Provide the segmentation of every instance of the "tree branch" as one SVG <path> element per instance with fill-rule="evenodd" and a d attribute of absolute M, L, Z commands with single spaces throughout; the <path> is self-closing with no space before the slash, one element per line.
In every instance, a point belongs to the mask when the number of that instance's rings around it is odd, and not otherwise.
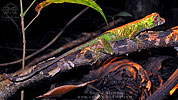
<path fill-rule="evenodd" d="M 8 77 L 4 79 L 0 82 L 1 85 L 0 90 L 0 97 L 1 99 L 5 99 L 9 97 L 22 87 L 25 87 L 34 84 L 35 82 L 39 82 L 43 80 L 53 79 L 54 77 L 55 76 L 72 69 L 74 68 L 78 68 L 80 66 L 86 65 L 90 65 L 97 59 L 96 55 L 91 52 L 87 52 L 83 54 L 79 51 L 60 59 L 57 58 L 49 60 L 43 62 L 24 70 L 25 71 L 20 71 L 12 75 L 13 77 L 14 78 Z M 123 41 L 114 42 L 113 41 L 112 46 L 115 52 L 115 55 L 120 55 L 129 53 L 140 50 L 149 48 L 166 47 L 171 47 L 178 46 L 178 39 L 177 41 L 178 33 L 178 29 L 174 30 L 170 29 L 170 30 L 162 32 L 163 31 L 144 32 L 140 34 L 143 34 L 137 37 L 143 41 L 140 43 L 136 43 L 129 39 L 121 40 Z M 112 55 L 102 53 L 98 53 L 100 54 L 100 61 L 104 61 L 107 58 L 111 56 Z M 36 72 L 37 73 L 32 76 L 28 77 L 29 73 L 36 71 Z M 39 71 L 40 67 L 46 66 L 44 65 L 48 65 L 48 67 L 43 69 Z M 21 81 L 22 82 L 17 82 L 17 81 Z M 11 80 L 13 79 L 14 81 Z"/>

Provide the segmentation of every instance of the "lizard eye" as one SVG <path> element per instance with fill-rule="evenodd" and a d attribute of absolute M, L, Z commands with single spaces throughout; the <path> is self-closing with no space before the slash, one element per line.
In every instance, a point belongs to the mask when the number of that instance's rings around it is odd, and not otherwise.
<path fill-rule="evenodd" d="M 157 15 L 154 19 L 154 21 L 156 21 L 158 17 Z"/>

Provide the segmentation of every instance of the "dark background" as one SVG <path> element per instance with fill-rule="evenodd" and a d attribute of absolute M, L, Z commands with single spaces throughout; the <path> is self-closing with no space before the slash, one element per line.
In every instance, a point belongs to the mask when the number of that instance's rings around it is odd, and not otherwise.
<path fill-rule="evenodd" d="M 112 17 L 120 12 L 124 11 L 130 13 L 133 17 L 123 17 L 124 21 L 114 26 L 113 28 L 135 20 L 144 17 L 144 16 L 153 13 L 151 12 L 156 12 L 160 14 L 160 16 L 166 19 L 166 23 L 163 25 L 153 29 L 154 30 L 166 30 L 170 28 L 178 25 L 178 0 L 97 0 L 96 2 L 103 10 L 109 22 L 112 21 Z M 39 49 L 45 45 L 55 37 L 71 18 L 72 18 L 80 11 L 86 7 L 82 5 L 65 3 L 63 4 L 53 4 L 47 7 L 42 10 L 40 15 L 31 25 L 26 31 L 26 41 L 27 49 L 26 56 L 34 52 Z M 20 19 L 20 11 L 19 0 L 0 0 L 0 63 L 3 63 L 12 61 L 17 60 L 22 58 L 22 36 L 20 26 L 21 28 Z M 54 50 L 65 44 L 82 36 L 82 32 L 92 32 L 97 30 L 106 25 L 102 16 L 96 11 L 90 8 L 71 24 L 58 40 L 46 50 L 42 52 L 36 56 L 28 60 L 27 59 L 27 64 L 35 58 L 42 55 Z M 35 17 L 37 13 L 35 10 L 36 5 L 37 5 L 44 0 L 37 0 L 25 17 L 25 26 Z M 0 73 L 12 73 L 16 71 L 21 68 L 21 63 L 18 64 L 1 67 Z M 25 10 L 30 4 L 33 0 L 23 0 L 23 5 Z M 15 7 L 15 10 L 9 9 L 4 10 L 8 4 L 10 4 L 7 8 Z M 13 19 L 16 24 L 13 23 L 7 16 L 8 15 Z M 5 11 L 10 11 L 6 16 Z M 115 17 L 116 19 L 121 17 Z M 169 51 L 163 51 L 166 53 Z"/>

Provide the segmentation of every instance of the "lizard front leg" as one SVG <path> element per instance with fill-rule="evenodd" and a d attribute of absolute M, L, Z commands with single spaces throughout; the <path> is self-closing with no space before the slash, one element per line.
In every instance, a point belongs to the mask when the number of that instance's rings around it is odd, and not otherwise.
<path fill-rule="evenodd" d="M 95 64 L 100 57 L 98 52 L 101 52 L 106 53 L 112 55 L 114 54 L 114 51 L 111 46 L 110 43 L 109 43 L 104 39 L 100 39 L 98 40 L 99 44 L 95 44 L 85 48 L 85 49 L 80 52 L 83 54 L 84 54 L 88 51 L 89 51 L 93 52 L 96 56 L 97 58 L 94 62 Z"/>
<path fill-rule="evenodd" d="M 133 32 L 129 35 L 129 39 L 139 44 L 141 43 L 141 40 L 135 37 L 140 33 L 136 31 L 136 28 L 134 28 Z"/>

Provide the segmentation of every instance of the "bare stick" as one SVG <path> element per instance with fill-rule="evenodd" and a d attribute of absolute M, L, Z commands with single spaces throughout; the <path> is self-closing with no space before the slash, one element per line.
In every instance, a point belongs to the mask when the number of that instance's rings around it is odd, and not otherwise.
<path fill-rule="evenodd" d="M 14 47 L 2 46 L 0 46 L 0 50 L 1 48 L 5 49 L 9 49 L 11 50 L 22 51 L 24 49 L 20 48 L 16 47 L 18 48 Z M 36 49 L 26 49 L 26 51 L 32 52 L 33 50 L 33 52 L 38 50 Z"/>
<path fill-rule="evenodd" d="M 25 31 L 32 23 L 32 21 L 33 23 L 35 19 L 39 16 L 40 12 L 37 13 L 37 14 L 29 23 L 24 29 Z"/>
<path fill-rule="evenodd" d="M 23 14 L 24 17 L 25 15 L 29 10 L 35 2 L 37 0 L 34 0 L 26 10 Z"/>

